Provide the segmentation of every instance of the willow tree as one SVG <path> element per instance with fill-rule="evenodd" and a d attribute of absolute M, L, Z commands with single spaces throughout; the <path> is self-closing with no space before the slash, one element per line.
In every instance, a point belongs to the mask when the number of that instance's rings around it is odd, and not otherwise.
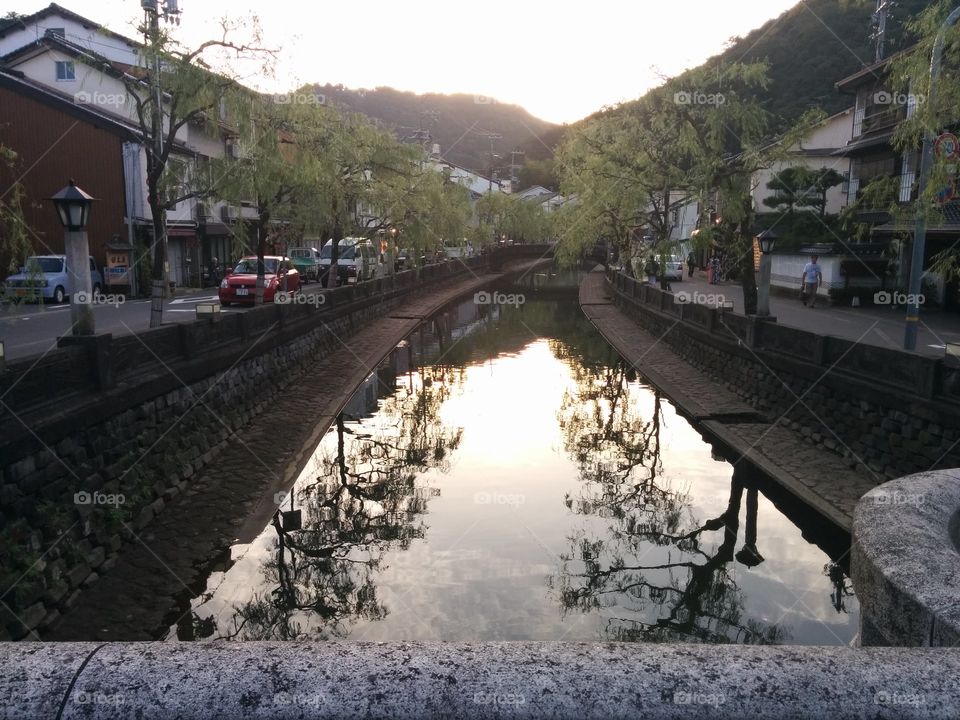
<path fill-rule="evenodd" d="M 421 253 L 448 240 L 459 242 L 466 235 L 471 214 L 468 189 L 430 167 L 418 167 L 407 183 L 401 186 L 394 186 L 394 192 L 386 198 L 385 219 L 400 230 L 402 241 L 416 265 Z"/>
<path fill-rule="evenodd" d="M 637 209 L 646 202 L 642 190 L 622 161 L 625 157 L 633 157 L 637 147 L 622 129 L 620 121 L 612 110 L 575 131 L 558 150 L 556 163 L 561 181 L 561 192 L 567 196 L 576 195 L 576 203 L 567 203 L 557 216 L 559 240 L 556 251 L 557 257 L 564 264 L 574 264 L 585 251 L 600 238 L 605 238 L 622 251 L 626 250 L 629 239 L 630 228 L 634 225 Z"/>
<path fill-rule="evenodd" d="M 0 143 L 0 178 L 4 179 L 6 190 L 0 197 L 0 252 L 5 264 L 1 269 L 5 274 L 14 272 L 23 260 L 34 251 L 33 240 L 34 232 L 27 223 L 25 213 L 26 194 L 21 181 L 22 171 L 18 155 L 14 150 Z"/>
<path fill-rule="evenodd" d="M 309 213 L 301 210 L 320 200 L 316 195 L 316 188 L 323 179 L 324 165 L 315 148 L 330 140 L 334 125 L 330 117 L 335 111 L 321 106 L 316 97 L 305 93 L 293 95 L 297 102 L 278 102 L 273 96 L 262 96 L 251 93 L 247 102 L 237 108 L 238 123 L 247 129 L 248 142 L 238 158 L 227 157 L 212 163 L 214 175 L 221 178 L 217 188 L 219 198 L 235 204 L 250 200 L 255 202 L 258 215 L 256 229 L 257 278 L 255 304 L 262 304 L 265 287 L 265 254 L 268 241 L 277 237 L 281 227 L 292 227 L 297 234 L 309 220 Z M 246 232 L 245 220 L 238 221 L 239 232 Z"/>
<path fill-rule="evenodd" d="M 418 148 L 402 145 L 388 132 L 358 113 L 332 111 L 324 114 L 323 132 L 312 133 L 309 141 L 302 145 L 303 152 L 312 153 L 317 163 L 317 181 L 312 190 L 312 198 L 299 208 L 309 226 L 328 231 L 332 240 L 331 271 L 328 276 L 328 287 L 336 287 L 340 242 L 348 233 L 370 233 L 378 229 L 380 225 L 360 225 L 357 213 L 363 208 L 376 209 L 378 218 L 386 218 L 393 214 L 388 198 L 398 196 L 397 186 L 409 182 L 415 173 Z"/>
<path fill-rule="evenodd" d="M 931 140 L 943 132 L 960 133 L 960 84 L 957 79 L 960 68 L 960 24 L 942 30 L 942 56 L 935 85 L 931 87 L 930 65 L 936 39 L 955 3 L 939 0 L 907 24 L 907 30 L 919 40 L 910 50 L 892 58 L 889 65 L 889 90 L 907 99 L 907 110 L 896 128 L 891 142 L 895 150 L 905 158 L 916 158 L 913 165 L 918 181 L 920 176 L 920 155 L 925 136 Z M 903 236 L 908 237 L 913 229 L 915 220 L 922 217 L 932 230 L 944 226 L 944 203 L 955 192 L 957 183 L 956 158 L 943 151 L 932 153 L 929 165 L 929 178 L 923 194 L 919 196 L 916 184 L 912 189 L 913 202 L 903 202 L 897 178 L 880 178 L 866 187 L 865 191 L 876 190 L 886 200 L 886 204 L 874 206 L 888 208 L 895 224 L 904 229 Z M 949 280 L 960 280 L 960 249 L 953 243 L 932 257 L 931 268 Z"/>
<path fill-rule="evenodd" d="M 687 87 L 697 89 L 687 96 L 691 102 L 676 105 L 672 115 L 688 128 L 687 139 L 694 162 L 692 173 L 694 182 L 699 186 L 702 197 L 710 196 L 720 215 L 720 223 L 703 225 L 710 240 L 733 259 L 741 280 L 745 314 L 755 314 L 757 307 L 757 289 L 753 263 L 753 246 L 755 210 L 752 197 L 755 173 L 767 168 L 793 143 L 793 133 L 779 144 L 771 145 L 769 131 L 771 117 L 764 107 L 760 93 L 768 86 L 767 63 L 753 62 L 694 70 L 668 83 L 668 92 L 683 93 Z M 706 102 L 691 101 L 706 98 Z"/>
<path fill-rule="evenodd" d="M 245 129 L 230 126 L 231 120 L 239 116 L 233 111 L 249 99 L 248 92 L 240 87 L 230 69 L 233 63 L 269 59 L 273 54 L 261 46 L 258 22 L 254 19 L 241 23 L 221 25 L 221 37 L 205 41 L 193 49 L 187 49 L 156 23 L 144 29 L 147 41 L 141 50 L 142 67 L 122 77 L 134 108 L 134 115 L 146 154 L 147 201 L 151 212 L 153 236 L 152 299 L 150 327 L 162 324 L 164 288 L 167 261 L 165 241 L 167 211 L 190 199 L 216 196 L 220 177 L 212 173 L 198 172 L 198 168 L 171 162 L 171 155 L 178 147 L 182 150 L 188 133 L 198 131 L 218 140 L 225 129 L 242 136 Z M 232 40 L 241 26 L 249 33 L 245 42 Z M 218 67 L 219 73 L 211 72 L 210 67 Z"/>
<path fill-rule="evenodd" d="M 527 200 L 512 194 L 489 192 L 478 199 L 475 207 L 476 223 L 475 236 L 481 246 L 507 239 L 522 242 L 537 242 L 545 240 L 549 237 L 553 225 L 541 206 L 533 200 Z"/>

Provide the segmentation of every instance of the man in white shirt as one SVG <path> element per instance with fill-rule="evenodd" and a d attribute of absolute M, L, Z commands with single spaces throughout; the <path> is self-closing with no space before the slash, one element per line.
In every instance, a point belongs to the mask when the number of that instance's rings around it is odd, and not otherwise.
<path fill-rule="evenodd" d="M 815 303 L 818 289 L 822 282 L 822 273 L 821 268 L 818 263 L 818 255 L 811 255 L 811 262 L 807 263 L 804 268 L 801 279 L 801 299 L 806 307 L 808 302 L 811 308 L 815 307 Z"/>

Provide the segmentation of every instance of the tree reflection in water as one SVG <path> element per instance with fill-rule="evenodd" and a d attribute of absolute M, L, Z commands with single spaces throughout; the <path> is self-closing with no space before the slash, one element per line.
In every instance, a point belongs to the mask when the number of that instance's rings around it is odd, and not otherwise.
<path fill-rule="evenodd" d="M 251 600 L 236 608 L 232 629 L 223 637 L 253 640 L 323 639 L 346 636 L 357 619 L 380 620 L 390 611 L 378 597 L 375 576 L 384 569 L 384 557 L 391 549 L 406 549 L 414 538 L 423 538 L 426 527 L 421 519 L 433 490 L 417 485 L 418 476 L 431 469 L 447 472 L 450 454 L 459 446 L 463 430 L 446 428 L 437 413 L 450 390 L 437 382 L 411 393 L 403 390 L 385 399 L 380 414 L 392 421 L 371 433 L 358 433 L 346 425 L 342 414 L 336 418 L 336 449 L 319 462 L 316 480 L 295 490 L 294 502 L 302 511 L 302 529 L 285 528 L 279 511 L 271 523 L 277 535 L 275 553 L 260 567 L 267 590 L 255 592 Z"/>
<path fill-rule="evenodd" d="M 789 639 L 786 629 L 744 617 L 743 595 L 730 571 L 733 559 L 750 568 L 764 561 L 756 546 L 758 499 L 757 488 L 748 486 L 735 467 L 727 507 L 716 517 L 699 524 L 693 516 L 689 491 L 672 487 L 663 475 L 660 432 L 663 419 L 660 394 L 653 390 L 652 411 L 644 413 L 638 405 L 650 396 L 637 391 L 634 372 L 621 362 L 574 367 L 576 387 L 566 393 L 558 415 L 566 450 L 578 464 L 582 488 L 578 497 L 566 496 L 566 504 L 576 515 L 602 517 L 608 526 L 599 537 L 584 528 L 569 536 L 570 551 L 561 556 L 561 570 L 549 580 L 564 613 L 602 611 L 609 616 L 604 632 L 610 640 L 655 642 L 678 641 L 770 644 Z M 743 494 L 747 494 L 746 538 L 743 548 L 735 553 Z M 711 541 L 718 530 L 723 532 L 718 547 Z"/>

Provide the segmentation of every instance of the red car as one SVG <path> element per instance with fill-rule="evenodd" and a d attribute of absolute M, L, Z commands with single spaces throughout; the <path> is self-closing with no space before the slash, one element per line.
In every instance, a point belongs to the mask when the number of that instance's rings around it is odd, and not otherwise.
<path fill-rule="evenodd" d="M 225 307 L 233 303 L 244 304 L 253 304 L 255 300 L 257 273 L 257 257 L 243 257 L 221 282 L 219 290 L 219 301 Z M 278 289 L 282 292 L 299 292 L 301 288 L 300 276 L 292 261 L 287 256 L 264 256 L 265 276 L 264 303 L 274 302 Z"/>

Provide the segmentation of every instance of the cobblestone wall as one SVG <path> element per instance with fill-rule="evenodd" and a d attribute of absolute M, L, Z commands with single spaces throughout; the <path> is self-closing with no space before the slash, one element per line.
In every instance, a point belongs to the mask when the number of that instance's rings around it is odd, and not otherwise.
<path fill-rule="evenodd" d="M 311 363 L 342 346 L 341 340 L 366 319 L 379 316 L 402 299 L 397 298 L 326 318 L 322 324 L 255 356 L 248 347 L 224 370 L 163 393 L 116 414 L 105 417 L 73 418 L 72 429 L 52 445 L 5 464 L 0 490 L 0 634 L 0 640 L 19 639 L 52 626 L 86 588 L 112 567 L 123 544 L 134 541 L 134 533 L 143 530 L 215 457 L 233 432 L 246 424 Z M 151 602 L 151 598 L 137 598 L 136 602 Z"/>
<path fill-rule="evenodd" d="M 639 324 L 716 382 L 732 391 L 771 420 L 791 428 L 806 440 L 843 457 L 850 466 L 880 482 L 920 471 L 960 466 L 960 407 L 937 388 L 932 388 L 931 397 L 922 397 L 911 387 L 898 386 L 864 373 L 844 372 L 830 364 L 817 364 L 782 351 L 774 352 L 763 344 L 763 329 L 743 333 L 741 327 L 726 329 L 724 320 L 717 310 L 697 309 L 716 314 L 711 329 L 668 308 L 653 288 L 645 299 L 632 287 L 613 285 L 615 302 L 636 318 Z M 904 363 L 916 361 L 914 357 L 904 357 Z"/>

